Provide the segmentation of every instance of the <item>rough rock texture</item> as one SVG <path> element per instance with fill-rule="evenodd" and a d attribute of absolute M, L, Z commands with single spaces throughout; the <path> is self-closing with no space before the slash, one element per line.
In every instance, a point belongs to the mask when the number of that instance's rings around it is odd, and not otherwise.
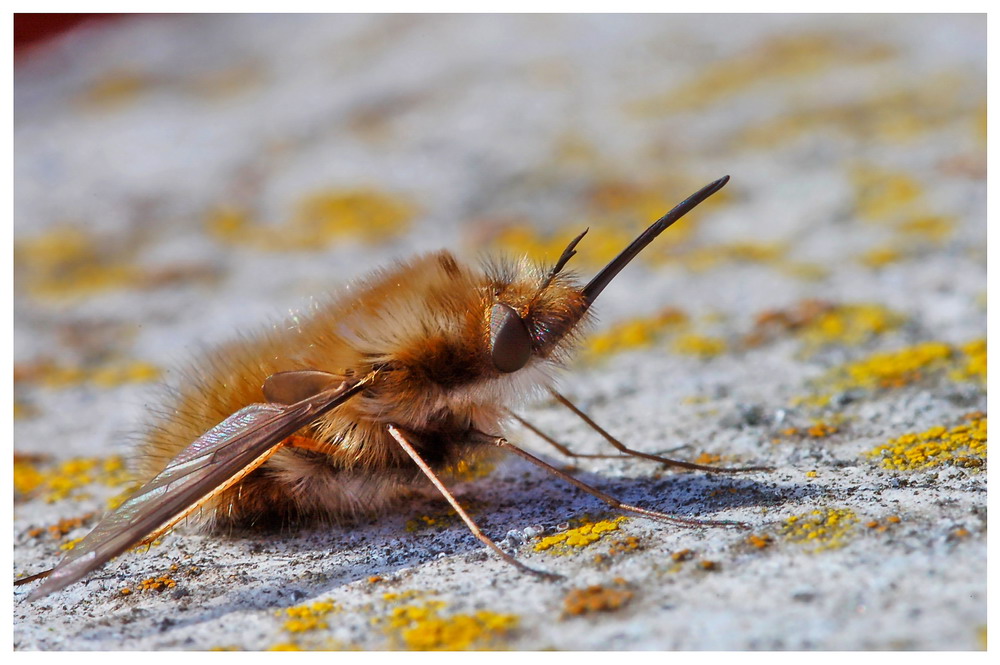
<path fill-rule="evenodd" d="M 645 224 L 699 186 L 726 173 L 733 179 L 722 194 L 665 236 L 602 295 L 599 324 L 559 387 L 611 432 L 638 449 L 723 465 L 772 464 L 775 471 L 732 476 L 673 471 L 643 459 L 575 459 L 578 477 L 628 501 L 683 516 L 744 521 L 750 529 L 689 528 L 616 514 L 597 500 L 516 459 L 455 488 L 482 526 L 527 564 L 566 575 L 557 583 L 526 576 L 487 553 L 439 499 L 428 495 L 375 522 L 267 534 L 174 532 L 144 554 L 125 554 L 89 580 L 30 605 L 22 601 L 32 586 L 14 589 L 14 649 L 405 648 L 622 649 L 982 649 L 986 640 L 985 349 L 986 311 L 985 16 L 641 16 L 224 16 L 132 18 L 79 31 L 18 60 L 15 73 L 15 437 L 14 576 L 48 568 L 126 486 L 118 456 L 127 457 L 158 397 L 154 381 L 179 382 L 174 367 L 207 347 L 268 324 L 371 268 L 420 251 L 449 247 L 471 261 L 483 250 L 554 260 L 567 238 L 590 226 L 574 268 L 589 276 Z M 519 407 L 534 424 L 583 453 L 609 450 L 597 435 L 552 399 Z M 561 465 L 570 462 L 523 428 L 510 436 Z"/>

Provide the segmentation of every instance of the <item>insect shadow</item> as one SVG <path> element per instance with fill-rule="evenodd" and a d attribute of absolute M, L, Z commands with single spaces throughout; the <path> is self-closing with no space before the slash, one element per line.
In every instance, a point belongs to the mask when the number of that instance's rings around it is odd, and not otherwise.
<path fill-rule="evenodd" d="M 416 494 L 408 509 L 350 525 L 282 527 L 263 537 L 259 529 L 236 529 L 225 535 L 221 544 L 232 546 L 249 545 L 251 559 L 222 566 L 235 572 L 236 584 L 224 581 L 225 572 L 215 581 L 206 579 L 201 590 L 189 587 L 195 602 L 184 603 L 185 611 L 153 612 L 119 628 L 96 624 L 81 628 L 81 638 L 92 640 L 126 631 L 128 640 L 173 635 L 178 642 L 184 641 L 186 630 L 238 612 L 282 609 L 377 576 L 385 579 L 443 557 L 464 563 L 478 552 L 488 559 L 484 548 L 443 501 L 430 492 Z M 651 481 L 649 476 L 610 476 L 577 470 L 574 476 L 632 503 L 681 516 L 700 516 L 737 509 L 768 507 L 797 503 L 824 494 L 824 488 L 813 485 L 778 483 L 766 476 L 762 479 L 683 472 L 669 473 Z M 607 515 L 613 513 L 604 503 L 582 490 L 551 482 L 551 475 L 524 461 L 509 458 L 486 477 L 456 485 L 456 492 L 482 522 L 484 530 L 498 536 L 539 524 L 548 532 L 560 524 L 583 515 Z M 538 584 L 546 582 L 500 565 L 488 571 L 491 579 L 507 576 Z M 197 601 L 197 596 L 224 587 L 222 602 L 209 606 Z M 757 532 L 773 529 L 773 522 L 751 517 L 747 525 Z M 724 528 L 663 525 L 679 532 L 695 533 Z M 202 556 L 196 564 L 210 570 L 214 564 Z M 519 544 L 521 551 L 531 551 L 530 538 Z M 390 587 L 373 587 L 373 596 Z"/>

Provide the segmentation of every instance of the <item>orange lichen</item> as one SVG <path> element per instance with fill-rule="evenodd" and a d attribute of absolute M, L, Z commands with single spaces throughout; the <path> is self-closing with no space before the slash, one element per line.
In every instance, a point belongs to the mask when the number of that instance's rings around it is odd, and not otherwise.
<path fill-rule="evenodd" d="M 162 592 L 176 587 L 176 582 L 173 578 L 166 576 L 160 576 L 148 578 L 140 582 L 138 586 L 139 590 L 146 591 L 153 591 Z"/>
<path fill-rule="evenodd" d="M 893 525 L 900 523 L 902 519 L 894 515 L 885 518 L 884 522 L 877 520 L 871 520 L 865 524 L 866 527 L 876 532 L 881 533 L 886 532 Z"/>
<path fill-rule="evenodd" d="M 80 527 L 93 518 L 96 513 L 90 512 L 78 517 L 60 519 L 56 524 L 43 528 L 35 528 L 28 531 L 28 535 L 33 538 L 38 538 L 47 533 L 52 539 L 60 539 L 71 531 Z"/>
<path fill-rule="evenodd" d="M 836 433 L 839 431 L 838 427 L 834 426 L 822 421 L 818 421 L 806 430 L 806 432 L 810 438 L 824 438 Z"/>
<path fill-rule="evenodd" d="M 787 518 L 784 523 L 783 534 L 787 540 L 811 546 L 811 551 L 816 552 L 843 547 L 849 539 L 858 521 L 857 515 L 849 509 L 817 509 L 805 513 Z"/>
<path fill-rule="evenodd" d="M 880 459 L 882 468 L 896 470 L 916 470 L 948 465 L 970 468 L 979 468 L 985 466 L 987 455 L 987 417 L 976 417 L 966 424 L 961 424 L 948 429 L 943 426 L 935 426 L 921 433 L 907 433 L 864 454 L 870 459 Z"/>
<path fill-rule="evenodd" d="M 620 588 L 611 588 L 600 585 L 593 585 L 585 588 L 573 589 L 563 598 L 564 614 L 576 616 L 588 613 L 599 612 L 612 612 L 621 609 L 633 598 L 634 594 L 631 590 Z"/>
<path fill-rule="evenodd" d="M 555 554 L 565 554 L 587 546 L 602 539 L 606 534 L 618 530 L 620 524 L 628 519 L 622 515 L 611 520 L 604 520 L 596 522 L 586 521 L 579 526 L 553 535 L 540 538 L 534 545 L 535 552 L 545 551 Z"/>
<path fill-rule="evenodd" d="M 254 222 L 246 211 L 233 208 L 221 208 L 211 213 L 207 222 L 208 229 L 216 238 L 229 244 L 247 246 L 266 251 L 321 250 L 341 238 L 353 238 L 372 244 L 397 236 L 406 230 L 414 212 L 410 204 L 395 196 L 369 189 L 343 190 L 330 189 L 309 195 L 298 204 L 291 219 L 282 224 L 267 225 Z"/>
<path fill-rule="evenodd" d="M 762 535 L 752 534 L 747 537 L 747 543 L 758 549 L 763 549 L 768 547 L 773 543 L 773 539 L 770 535 L 764 534 Z"/>

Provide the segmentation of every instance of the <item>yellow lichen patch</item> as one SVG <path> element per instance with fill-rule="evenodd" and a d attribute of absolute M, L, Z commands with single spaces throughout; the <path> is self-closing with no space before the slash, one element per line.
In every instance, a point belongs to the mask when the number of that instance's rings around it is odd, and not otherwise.
<path fill-rule="evenodd" d="M 13 406 L 13 418 L 16 420 L 26 419 L 35 417 L 39 414 L 39 410 L 33 405 L 25 401 L 15 398 Z"/>
<path fill-rule="evenodd" d="M 93 367 L 87 367 L 72 365 L 63 365 L 47 361 L 43 361 L 15 367 L 15 384 L 35 384 L 54 389 L 61 389 L 86 384 L 101 388 L 110 388 L 129 383 L 143 383 L 157 380 L 161 374 L 160 368 L 148 362 L 133 360 L 124 360 L 111 362 Z"/>
<path fill-rule="evenodd" d="M 936 242 L 941 242 L 953 233 L 956 222 L 953 218 L 941 215 L 921 215 L 904 220 L 896 226 L 897 230 L 905 234 L 917 236 Z"/>
<path fill-rule="evenodd" d="M 403 602 L 424 596 L 432 592 L 421 590 L 416 590 L 412 589 L 399 592 L 387 592 L 383 593 L 382 598 L 385 601 L 390 603 L 397 602 Z"/>
<path fill-rule="evenodd" d="M 431 529 L 442 529 L 462 522 L 456 511 L 449 506 L 437 512 L 419 515 L 407 520 L 405 527 L 408 532 L 416 532 Z M 481 509 L 482 503 L 473 498 L 463 500 L 463 507 L 469 514 L 475 514 Z"/>
<path fill-rule="evenodd" d="M 869 220 L 895 220 L 905 215 L 919 212 L 918 204 L 923 194 L 923 187 L 911 176 L 902 172 L 889 171 L 867 166 L 861 166 L 852 170 L 851 175 L 856 191 L 856 207 L 859 217 Z"/>
<path fill-rule="evenodd" d="M 553 554 L 565 554 L 587 546 L 602 539 L 606 534 L 618 530 L 620 524 L 628 519 L 623 515 L 610 520 L 604 520 L 595 522 L 587 521 L 577 527 L 549 536 L 542 537 L 533 547 L 536 552 L 546 551 Z"/>
<path fill-rule="evenodd" d="M 952 372 L 951 378 L 958 381 L 967 380 L 978 380 L 985 383 L 987 375 L 987 344 L 986 339 L 979 339 L 959 347 L 965 357 L 958 368 Z"/>
<path fill-rule="evenodd" d="M 821 346 L 831 344 L 840 344 L 857 345 L 897 328 L 906 320 L 903 316 L 880 305 L 870 304 L 859 304 L 853 305 L 845 304 L 836 306 L 820 314 L 803 326 L 800 335 L 807 344 L 813 346 Z"/>
<path fill-rule="evenodd" d="M 607 330 L 590 336 L 584 353 L 592 357 L 608 355 L 624 351 L 652 346 L 667 332 L 674 330 L 687 322 L 687 314 L 675 308 L 666 308 L 651 317 L 642 317 L 631 319 L 615 324 Z"/>
<path fill-rule="evenodd" d="M 725 340 L 717 337 L 713 337 L 691 334 L 687 334 L 679 337 L 674 341 L 673 350 L 678 353 L 686 355 L 694 355 L 703 358 L 710 358 L 721 354 L 725 352 L 727 348 Z"/>
<path fill-rule="evenodd" d="M 841 67 L 854 63 L 866 63 L 880 60 L 890 56 L 889 48 L 879 45 L 861 45 L 822 34 L 806 34 L 802 35 L 776 37 L 720 63 L 700 67 L 698 76 L 681 86 L 661 95 L 633 103 L 630 109 L 643 116 L 701 109 L 747 89 L 787 79 L 795 79 L 816 74 L 832 67 Z"/>
<path fill-rule="evenodd" d="M 310 604 L 287 608 L 283 611 L 276 612 L 276 616 L 287 616 L 288 618 L 283 625 L 283 629 L 289 632 L 296 633 L 305 632 L 327 628 L 329 626 L 323 618 L 337 608 L 332 601 L 318 601 Z"/>
<path fill-rule="evenodd" d="M 783 534 L 787 540 L 807 545 L 815 552 L 842 547 L 850 537 L 858 521 L 857 515 L 849 509 L 818 509 L 787 518 L 783 527 Z"/>
<path fill-rule="evenodd" d="M 117 70 L 108 72 L 89 85 L 83 92 L 77 100 L 84 105 L 98 107 L 103 111 L 132 102 L 138 98 L 140 94 L 149 90 L 155 82 L 149 75 L 129 70 Z"/>
<path fill-rule="evenodd" d="M 138 586 L 139 590 L 144 591 L 153 591 L 162 592 L 176 587 L 176 582 L 173 578 L 166 576 L 160 576 L 153 578 L 148 578 L 140 582 Z"/>
<path fill-rule="evenodd" d="M 987 418 L 983 416 L 948 429 L 942 426 L 936 426 L 920 433 L 907 433 L 871 450 L 865 454 L 868 458 L 880 460 L 883 468 L 895 470 L 916 470 L 946 465 L 958 466 L 970 468 L 979 468 L 985 466 L 987 454 Z"/>
<path fill-rule="evenodd" d="M 796 140 L 805 135 L 819 135 L 828 136 L 835 132 L 848 136 L 881 144 L 908 141 L 941 128 L 970 115 L 970 110 L 954 80 L 947 77 L 927 77 L 920 86 L 903 88 L 879 87 L 880 93 L 866 98 L 838 103 L 827 103 L 792 102 L 784 112 L 753 126 L 742 132 L 737 141 L 746 147 L 772 149 L 776 146 Z"/>
<path fill-rule="evenodd" d="M 76 538 L 66 542 L 60 545 L 59 549 L 63 551 L 69 551 L 75 549 L 76 545 L 84 539 L 81 536 L 80 538 Z"/>
<path fill-rule="evenodd" d="M 744 340 L 748 346 L 756 346 L 790 332 L 802 340 L 809 350 L 833 344 L 859 344 L 897 328 L 906 319 L 901 315 L 877 304 L 835 304 L 823 301 L 810 299 L 799 302 L 788 308 L 767 310 L 757 315 L 753 329 Z"/>
<path fill-rule="evenodd" d="M 216 277 L 216 271 L 202 265 L 183 265 L 163 267 L 141 267 L 136 256 L 146 240 L 142 238 L 115 238 L 114 242 L 88 234 L 78 228 L 60 227 L 39 235 L 18 239 L 14 247 L 15 285 L 32 295 L 52 299 L 77 298 L 112 289 L 150 289 L 170 284 L 204 280 Z"/>
<path fill-rule="evenodd" d="M 494 471 L 496 467 L 493 463 L 485 461 L 473 461 L 461 460 L 457 463 L 449 466 L 442 470 L 440 474 L 456 481 L 463 482 L 467 482 L 485 477 Z"/>
<path fill-rule="evenodd" d="M 879 269 L 891 264 L 899 262 L 905 258 L 906 254 L 894 246 L 887 247 L 878 247 L 869 250 L 860 255 L 859 260 L 863 265 L 873 269 Z"/>
<path fill-rule="evenodd" d="M 294 643 L 288 642 L 282 642 L 284 643 L 279 643 L 269 646 L 265 651 L 302 651 L 303 649 L 298 645 Z"/>
<path fill-rule="evenodd" d="M 117 456 L 106 458 L 75 458 L 56 464 L 50 464 L 44 467 L 28 461 L 16 461 L 14 465 L 14 478 L 15 496 L 21 498 L 30 498 L 39 494 L 49 503 L 80 495 L 78 490 L 92 484 L 100 484 L 108 486 L 118 486 L 128 483 L 130 479 L 121 458 Z"/>
<path fill-rule="evenodd" d="M 23 286 L 31 294 L 44 297 L 76 297 L 112 288 L 132 287 L 142 272 L 128 262 L 117 259 L 100 246 L 98 240 L 75 228 L 59 228 L 44 234 L 16 241 L 14 251 L 15 269 L 19 274 L 18 284 Z"/>
<path fill-rule="evenodd" d="M 563 602 L 565 614 L 576 616 L 588 613 L 599 612 L 612 612 L 622 608 L 633 598 L 634 594 L 631 590 L 624 588 L 607 587 L 600 585 L 594 585 L 584 588 L 571 590 L 564 598 Z"/>
<path fill-rule="evenodd" d="M 475 647 L 489 648 L 506 635 L 518 624 L 519 616 L 489 611 L 479 611 L 472 614 L 456 614 L 444 617 L 441 613 L 445 603 L 438 601 L 431 601 L 421 605 L 410 605 L 393 608 L 385 620 L 387 633 L 394 642 L 407 649 L 416 650 L 465 650 Z"/>
<path fill-rule="evenodd" d="M 331 190 L 314 193 L 299 202 L 292 217 L 284 223 L 268 225 L 255 222 L 246 211 L 230 208 L 219 209 L 211 213 L 207 221 L 207 229 L 218 239 L 229 244 L 252 247 L 256 249 L 269 251 L 320 250 L 343 238 L 353 238 L 373 245 L 405 232 L 414 214 L 412 206 L 398 197 L 382 192 L 366 189 L 351 190 Z"/>
<path fill-rule="evenodd" d="M 787 246 L 780 244 L 771 244 L 755 242 L 734 242 L 695 249 L 678 258 L 686 268 L 696 271 L 705 271 L 724 263 L 755 263 L 780 265 L 786 256 Z"/>
<path fill-rule="evenodd" d="M 954 351 L 949 345 L 939 342 L 926 342 L 892 352 L 875 354 L 861 360 L 843 366 L 837 373 L 842 375 L 846 387 L 881 388 L 892 388 L 901 387 L 920 380 L 928 373 L 944 368 L 949 360 L 953 357 Z"/>

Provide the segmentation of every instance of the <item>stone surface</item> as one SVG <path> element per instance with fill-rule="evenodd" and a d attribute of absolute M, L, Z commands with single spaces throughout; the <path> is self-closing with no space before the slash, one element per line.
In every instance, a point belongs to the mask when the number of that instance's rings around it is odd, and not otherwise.
<path fill-rule="evenodd" d="M 159 393 L 146 379 L 181 380 L 171 368 L 215 344 L 270 324 L 372 268 L 420 251 L 449 247 L 471 262 L 483 251 L 556 257 L 564 237 L 590 226 L 574 269 L 588 276 L 642 226 L 702 184 L 730 173 L 724 194 L 665 236 L 603 294 L 595 331 L 558 386 L 603 426 L 637 449 L 725 465 L 771 464 L 773 472 L 728 475 L 676 472 L 640 459 L 577 459 L 576 475 L 623 500 L 685 517 L 744 521 L 750 529 L 694 528 L 618 515 L 597 500 L 517 459 L 455 489 L 484 529 L 527 564 L 566 576 L 556 583 L 524 575 L 487 552 L 431 493 L 374 521 L 274 533 L 205 534 L 182 528 L 143 554 L 126 554 L 89 579 L 31 605 L 23 601 L 31 586 L 13 591 L 15 650 L 352 648 L 657 649 L 982 649 L 986 639 L 986 446 L 959 429 L 985 410 L 985 351 L 986 309 L 985 17 L 979 16 L 262 16 L 143 16 L 81 30 L 18 60 L 15 73 L 15 437 L 14 576 L 53 566 L 62 545 L 86 534 L 96 517 L 49 532 L 60 520 L 100 513 L 123 486 L 110 457 L 128 456 Z M 594 432 L 551 399 L 518 406 L 534 424 L 583 453 L 608 449 Z M 560 465 L 568 462 L 531 433 L 513 426 L 510 437 Z M 936 442 L 940 457 L 916 455 L 914 446 Z M 899 450 L 869 456 L 893 438 Z M 886 468 L 896 454 L 907 468 Z"/>

